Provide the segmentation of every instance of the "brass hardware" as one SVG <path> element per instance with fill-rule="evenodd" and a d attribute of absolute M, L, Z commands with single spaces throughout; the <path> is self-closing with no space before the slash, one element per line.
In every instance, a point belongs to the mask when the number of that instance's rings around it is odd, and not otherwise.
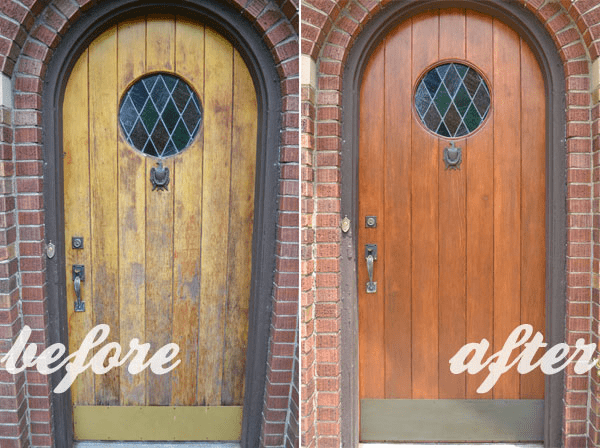
<path fill-rule="evenodd" d="M 72 248 L 75 249 L 83 249 L 84 245 L 83 246 L 84 241 L 83 237 L 72 237 Z"/>
<path fill-rule="evenodd" d="M 377 244 L 365 244 L 365 256 L 366 260 L 369 279 L 366 285 L 366 292 L 370 294 L 377 292 L 377 282 L 373 282 L 373 274 L 374 260 L 377 260 Z"/>
<path fill-rule="evenodd" d="M 451 146 L 444 149 L 443 158 L 446 165 L 446 169 L 455 169 L 455 170 L 459 169 L 462 161 L 462 148 L 456 148 L 454 142 L 451 142 Z"/>
<path fill-rule="evenodd" d="M 349 231 L 351 222 L 349 218 L 346 216 L 342 219 L 341 224 L 341 229 L 343 233 L 347 233 Z"/>
<path fill-rule="evenodd" d="M 50 241 L 46 247 L 46 253 L 48 258 L 51 259 L 55 256 L 56 250 L 55 245 L 51 242 Z"/>
<path fill-rule="evenodd" d="M 81 299 L 81 282 L 85 282 L 85 267 L 82 265 L 72 265 L 72 273 L 74 285 L 75 292 L 77 299 L 74 304 L 74 312 L 85 312 L 85 303 Z"/>
<path fill-rule="evenodd" d="M 377 217 L 375 216 L 366 216 L 365 221 L 365 227 L 368 228 L 376 228 L 377 226 Z"/>
<path fill-rule="evenodd" d="M 242 431 L 242 406 L 208 406 L 204 407 L 180 406 L 85 406 L 74 405 L 73 410 L 73 416 L 75 432 L 82 439 L 138 441 L 167 440 L 240 440 Z M 169 422 L 170 423 L 161 425 L 154 422 Z"/>

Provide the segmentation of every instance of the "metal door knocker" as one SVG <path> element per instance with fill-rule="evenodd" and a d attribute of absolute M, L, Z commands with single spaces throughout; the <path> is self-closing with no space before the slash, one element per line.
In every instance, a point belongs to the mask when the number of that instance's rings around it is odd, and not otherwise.
<path fill-rule="evenodd" d="M 169 172 L 169 168 L 162 165 L 162 161 L 157 162 L 158 168 L 152 167 L 150 174 L 150 179 L 153 186 L 152 192 L 156 189 L 161 190 L 168 190 L 168 186 L 170 179 Z"/>
<path fill-rule="evenodd" d="M 459 169 L 462 161 L 462 152 L 461 148 L 456 148 L 454 142 L 451 142 L 451 146 L 444 149 L 443 159 L 446 165 L 446 169 L 455 169 L 455 170 Z"/>

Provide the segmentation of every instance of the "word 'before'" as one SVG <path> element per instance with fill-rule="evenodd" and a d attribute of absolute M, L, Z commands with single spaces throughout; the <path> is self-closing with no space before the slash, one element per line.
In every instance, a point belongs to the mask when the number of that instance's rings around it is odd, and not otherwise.
<path fill-rule="evenodd" d="M 0 364 L 5 364 L 5 369 L 12 374 L 17 374 L 28 368 L 35 367 L 39 373 L 46 375 L 52 374 L 65 366 L 66 374 L 54 389 L 54 393 L 62 393 L 68 390 L 78 376 L 90 367 L 95 374 L 104 374 L 116 367 L 123 366 L 129 359 L 128 372 L 133 375 L 139 374 L 149 367 L 154 374 L 161 375 L 169 372 L 178 366 L 181 360 L 177 360 L 169 365 L 179 353 L 179 346 L 174 343 L 167 344 L 156 351 L 154 355 L 145 363 L 146 358 L 151 347 L 149 343 L 140 344 L 137 338 L 131 339 L 128 353 L 121 358 L 122 349 L 120 344 L 115 342 L 108 343 L 97 350 L 88 363 L 85 362 L 93 349 L 101 345 L 107 338 L 110 332 L 110 327 L 105 324 L 100 324 L 91 329 L 84 339 L 79 349 L 54 366 L 66 352 L 66 347 L 60 343 L 54 344 L 47 348 L 36 358 L 37 348 L 36 344 L 28 344 L 29 339 L 32 332 L 30 327 L 26 326 L 22 329 L 16 341 L 7 354 L 0 360 Z M 22 364 L 17 367 L 17 362 L 22 355 Z"/>
<path fill-rule="evenodd" d="M 487 367 L 489 371 L 488 375 L 478 388 L 476 393 L 486 393 L 493 387 L 502 375 L 516 365 L 518 373 L 523 374 L 529 373 L 539 366 L 543 374 L 550 375 L 560 372 L 581 353 L 580 358 L 574 363 L 574 370 L 576 374 L 586 374 L 598 361 L 591 359 L 596 349 L 596 343 L 585 344 L 584 338 L 577 339 L 573 353 L 569 356 L 572 347 L 565 343 L 559 343 L 548 349 L 538 361 L 532 364 L 533 359 L 540 348 L 545 348 L 548 344 L 543 342 L 543 335 L 538 331 L 529 342 L 528 341 L 533 333 L 533 327 L 527 323 L 517 327 L 508 337 L 502 349 L 488 358 L 484 363 L 483 359 L 490 345 L 489 341 L 483 339 L 478 343 L 470 343 L 463 346 L 449 361 L 451 373 L 458 374 L 466 371 L 470 374 L 476 374 Z M 514 350 L 523 345 L 523 349 L 513 360 L 509 362 Z M 467 359 L 472 356 L 468 363 Z"/>

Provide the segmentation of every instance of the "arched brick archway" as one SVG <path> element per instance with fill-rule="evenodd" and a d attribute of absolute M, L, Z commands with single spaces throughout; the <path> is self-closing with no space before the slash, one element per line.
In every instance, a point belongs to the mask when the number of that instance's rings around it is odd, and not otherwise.
<path fill-rule="evenodd" d="M 0 260 L 3 287 L 0 292 L 0 351 L 7 351 L 23 326 L 28 325 L 33 329 L 35 342 L 45 346 L 52 342 L 48 332 L 49 285 L 56 281 L 46 271 L 46 222 L 43 190 L 44 182 L 43 109 L 42 104 L 48 65 L 64 37 L 75 24 L 106 2 L 93 0 L 28 0 L 3 2 L 0 6 L 0 70 L 3 74 L 1 81 L 1 167 L 2 188 Z M 298 208 L 294 188 L 298 163 L 297 141 L 298 111 L 298 2 L 294 0 L 252 0 L 230 2 L 216 7 L 235 11 L 262 39 L 269 50 L 277 72 L 274 87 L 281 95 L 281 113 L 278 143 L 272 149 L 279 167 L 276 204 L 277 214 L 274 270 L 272 280 L 272 317 L 265 331 L 269 341 L 266 382 L 264 386 L 260 434 L 263 446 L 283 446 L 294 442 L 298 432 L 297 416 L 290 409 L 298 409 L 297 387 L 298 363 L 295 302 L 297 295 L 297 241 L 295 237 Z M 53 396 L 47 377 L 32 372 L 13 376 L 0 369 L 0 426 L 0 443 L 6 447 L 53 446 L 56 442 L 52 418 L 53 410 L 64 397 Z"/>
<path fill-rule="evenodd" d="M 304 446 L 339 446 L 354 443 L 356 435 L 351 434 L 348 411 L 355 404 L 347 392 L 353 388 L 351 375 L 343 370 L 349 366 L 342 361 L 356 355 L 357 348 L 348 343 L 348 337 L 357 327 L 348 310 L 352 306 L 345 292 L 352 289 L 352 279 L 340 274 L 352 245 L 341 236 L 340 221 L 346 212 L 343 203 L 354 200 L 342 186 L 344 157 L 349 157 L 348 136 L 344 128 L 351 111 L 343 107 L 348 99 L 343 97 L 350 52 L 365 29 L 387 10 L 414 2 L 358 1 L 320 2 L 306 0 L 302 10 L 302 109 L 303 210 L 304 214 L 302 288 L 304 312 L 302 316 L 303 389 L 302 439 Z M 596 333 L 598 293 L 598 260 L 597 203 L 598 155 L 597 150 L 598 86 L 597 75 L 598 39 L 599 1 L 546 1 L 518 2 L 535 17 L 552 39 L 564 67 L 566 99 L 566 149 L 567 183 L 566 330 L 564 339 L 572 345 L 579 336 L 597 343 Z M 564 385 L 564 421 L 562 426 L 565 446 L 585 446 L 597 443 L 595 407 L 596 395 L 590 394 L 591 408 L 586 408 L 589 390 L 595 391 L 596 375 L 576 376 L 567 368 Z"/>

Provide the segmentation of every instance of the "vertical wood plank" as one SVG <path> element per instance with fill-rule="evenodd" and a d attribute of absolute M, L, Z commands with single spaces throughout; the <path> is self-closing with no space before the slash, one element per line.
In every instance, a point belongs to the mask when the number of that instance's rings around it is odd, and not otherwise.
<path fill-rule="evenodd" d="M 411 250 L 410 246 L 411 234 L 411 107 L 412 101 L 411 66 L 405 62 L 411 60 L 412 36 L 411 21 L 406 21 L 391 33 L 386 42 L 385 61 L 385 164 L 384 168 L 385 182 L 384 213 L 380 222 L 388 229 L 385 235 L 385 249 L 382 253 L 382 261 L 385 268 L 385 321 L 385 398 L 411 398 L 411 322 L 408 317 L 411 313 Z"/>
<path fill-rule="evenodd" d="M 439 163 L 439 321 L 439 398 L 446 399 L 465 398 L 466 374 L 453 374 L 449 369 L 449 360 L 466 342 L 466 309 L 465 294 L 466 272 L 466 174 L 464 168 L 468 162 L 468 153 L 465 140 L 457 140 L 454 145 L 462 149 L 463 164 L 459 170 L 447 170 L 444 163 Z M 465 44 L 466 40 L 465 11 L 456 9 L 451 9 L 443 12 L 440 17 L 440 35 L 439 44 L 440 58 L 465 58 Z M 443 160 L 443 150 L 450 145 L 446 139 L 439 139 L 438 160 Z"/>
<path fill-rule="evenodd" d="M 425 130 L 413 114 L 412 127 L 413 144 L 412 151 L 412 234 L 412 392 L 414 398 L 438 399 L 438 392 L 438 276 L 438 167 L 439 159 L 437 150 L 439 140 Z M 413 20 L 412 80 L 414 84 L 426 68 L 438 60 L 439 26 L 439 11 L 424 14 Z"/>
<path fill-rule="evenodd" d="M 117 90 L 117 50 L 116 27 L 113 27 L 94 40 L 89 48 L 89 59 L 90 131 L 90 163 L 91 185 L 92 223 L 91 241 L 93 273 L 92 280 L 92 295 L 94 302 L 94 324 L 107 324 L 111 326 L 111 332 L 106 342 L 119 342 L 119 327 L 114 323 L 119 322 L 118 282 L 119 277 L 118 258 L 119 251 L 118 200 L 117 109 L 118 105 Z M 96 405 L 118 405 L 120 396 L 119 390 L 120 374 L 116 368 L 106 374 L 97 376 L 95 383 Z M 83 284 L 84 290 L 88 284 Z"/>
<path fill-rule="evenodd" d="M 171 341 L 172 332 L 173 292 L 173 219 L 174 193 L 177 189 L 178 180 L 174 168 L 174 158 L 163 159 L 163 166 L 169 169 L 171 177 L 168 191 L 152 190 L 152 185 L 149 180 L 151 169 L 157 166 L 156 159 L 147 158 L 145 175 L 144 179 L 146 191 L 146 325 L 148 331 L 146 337 L 155 350 Z M 147 51 L 147 69 L 170 70 L 174 65 L 175 27 L 173 19 L 149 17 L 147 23 L 146 47 Z M 147 405 L 169 405 L 171 396 L 171 385 L 173 372 L 163 375 L 156 375 L 150 372 L 147 376 Z"/>
<path fill-rule="evenodd" d="M 359 171 L 359 186 L 361 193 L 359 199 L 358 229 L 359 237 L 358 253 L 359 329 L 359 342 L 360 398 L 385 398 L 385 389 L 384 305 L 385 287 L 382 262 L 387 251 L 384 245 L 383 232 L 380 218 L 377 228 L 364 228 L 364 220 L 366 216 L 383 216 L 383 185 L 381 173 L 384 168 L 384 119 L 381 110 L 384 103 L 384 48 L 380 45 L 373 54 L 366 68 L 360 94 L 360 142 L 359 163 L 361 167 Z M 365 244 L 378 244 L 378 260 L 374 261 L 373 281 L 377 282 L 377 292 L 373 294 L 366 294 L 366 285 L 368 278 L 365 256 Z"/>
<path fill-rule="evenodd" d="M 149 159 L 146 165 L 145 181 L 146 193 L 146 240 L 145 244 L 146 258 L 146 308 L 145 325 L 148 330 L 146 338 L 154 350 L 166 344 L 171 342 L 172 326 L 173 225 L 173 191 L 176 187 L 176 177 L 172 175 L 168 191 L 152 191 L 152 186 L 149 181 L 151 168 L 158 165 Z M 156 375 L 148 372 L 146 385 L 147 405 L 166 405 L 170 404 L 172 372 L 164 375 Z M 173 159 L 165 159 L 162 165 L 174 173 Z"/>
<path fill-rule="evenodd" d="M 520 324 L 521 250 L 520 232 L 521 150 L 521 109 L 519 36 L 501 21 L 494 19 L 494 99 L 494 143 L 494 352 L 501 349 L 507 337 Z M 493 390 L 494 399 L 506 399 L 519 398 L 519 373 L 514 368 L 501 377 Z"/>
<path fill-rule="evenodd" d="M 130 340 L 136 338 L 145 342 L 145 194 L 147 179 L 145 175 L 145 157 L 126 142 L 125 137 L 119 125 L 118 141 L 119 189 L 118 193 L 119 251 L 119 297 L 120 311 L 119 316 L 120 338 L 123 347 L 127 347 Z M 118 25 L 118 96 L 122 97 L 129 84 L 145 72 L 146 28 L 145 18 L 124 21 Z M 120 369 L 120 403 L 125 406 L 146 404 L 145 385 L 146 372 L 136 375 L 131 375 L 126 368 Z"/>
<path fill-rule="evenodd" d="M 175 23 L 174 16 L 162 14 L 152 14 L 147 17 L 147 70 L 174 71 L 175 55 Z"/>
<path fill-rule="evenodd" d="M 439 59 L 465 59 L 466 49 L 466 14 L 465 10 L 456 8 L 450 8 L 440 13 L 439 30 Z"/>
<path fill-rule="evenodd" d="M 521 222 L 521 324 L 532 324 L 535 332 L 545 332 L 545 166 L 545 125 L 546 121 L 544 80 L 538 64 L 531 50 L 525 42 L 521 40 L 521 62 L 522 150 Z M 544 374 L 537 368 L 534 372 L 520 377 L 521 399 L 540 399 L 544 397 Z"/>
<path fill-rule="evenodd" d="M 230 198 L 229 190 L 230 180 L 231 144 L 233 48 L 227 40 L 210 29 L 205 30 L 205 94 L 204 171 L 202 226 L 201 288 L 202 296 L 200 307 L 198 392 L 198 403 L 205 405 L 219 405 L 221 400 L 223 359 L 224 329 L 227 291 L 227 259 L 229 210 Z"/>
<path fill-rule="evenodd" d="M 485 338 L 492 344 L 494 339 L 493 331 L 494 269 L 494 175 L 494 145 L 494 117 L 491 109 L 482 129 L 467 139 L 466 147 L 469 152 L 464 168 L 467 176 L 467 247 L 466 332 L 466 342 L 478 342 Z M 485 15 L 468 10 L 467 15 L 466 44 L 467 58 L 492 82 L 488 86 L 494 93 L 493 74 L 493 34 L 492 19 Z M 470 399 L 483 398 L 492 398 L 492 392 L 479 395 L 476 391 L 488 373 L 482 372 L 475 375 L 467 375 L 466 397 Z"/>
<path fill-rule="evenodd" d="M 248 315 L 252 260 L 252 236 L 254 216 L 254 200 L 257 123 L 257 104 L 254 84 L 246 65 L 238 52 L 234 51 L 233 115 L 230 207 L 228 253 L 228 289 L 223 374 L 222 405 L 239 405 L 243 404 L 248 324 Z"/>
<path fill-rule="evenodd" d="M 66 254 L 66 283 L 69 330 L 69 352 L 73 353 L 78 350 L 89 330 L 93 326 L 94 304 L 92 299 L 93 267 L 91 262 L 90 203 L 89 141 L 88 76 L 88 50 L 86 50 L 76 63 L 70 76 L 65 93 L 63 108 L 63 150 L 65 155 L 63 164 L 64 176 L 64 199 Z M 86 370 L 77 379 L 71 388 L 72 401 L 74 405 L 95 405 L 94 381 L 95 377 L 91 371 Z M 86 268 L 87 279 L 82 288 L 81 297 L 86 307 L 86 313 L 74 312 L 74 302 L 76 298 L 73 286 L 72 269 L 73 264 L 83 264 Z M 71 248 L 70 239 L 74 236 L 84 237 L 84 250 L 75 250 Z"/>
<path fill-rule="evenodd" d="M 175 175 L 177 182 L 173 191 L 175 203 L 174 263 L 173 336 L 172 341 L 180 346 L 182 363 L 173 372 L 171 405 L 192 405 L 196 403 L 200 286 L 200 269 L 203 169 L 202 165 L 203 149 L 203 130 L 201 129 L 190 146 L 175 158 Z M 188 80 L 197 89 L 200 100 L 204 97 L 204 26 L 178 16 L 176 20 L 176 57 L 175 61 L 176 73 Z"/>

